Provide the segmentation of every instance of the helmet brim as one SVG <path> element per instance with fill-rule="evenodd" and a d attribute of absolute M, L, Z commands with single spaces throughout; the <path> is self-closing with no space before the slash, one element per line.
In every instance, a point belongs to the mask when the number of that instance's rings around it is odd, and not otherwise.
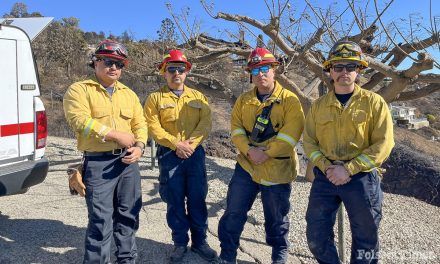
<path fill-rule="evenodd" d="M 266 65 L 270 65 L 277 66 L 280 64 L 278 61 L 261 61 L 261 62 L 254 64 L 250 65 L 246 67 L 246 71 L 248 71 L 248 72 L 255 68 Z"/>
<path fill-rule="evenodd" d="M 323 66 L 324 70 L 329 70 L 332 64 L 332 63 L 342 61 L 355 61 L 360 63 L 360 69 L 364 69 L 368 67 L 368 62 L 364 60 L 356 58 L 344 58 L 340 57 L 342 58 L 334 58 L 327 60 L 323 62 Z"/>
<path fill-rule="evenodd" d="M 97 54 L 95 55 L 97 59 L 102 58 L 109 58 L 121 61 L 125 64 L 123 65 L 126 66 L 128 65 L 128 59 L 122 56 L 121 56 L 114 54 Z"/>

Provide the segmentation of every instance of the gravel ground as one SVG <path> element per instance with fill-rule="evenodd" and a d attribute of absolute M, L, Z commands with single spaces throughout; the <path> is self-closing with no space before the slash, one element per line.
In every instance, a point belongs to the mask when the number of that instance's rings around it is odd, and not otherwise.
<path fill-rule="evenodd" d="M 62 138 L 50 137 L 47 152 L 50 163 L 50 172 L 44 183 L 34 187 L 25 194 L 0 198 L 0 263 L 81 263 L 83 251 L 83 242 L 87 219 L 84 199 L 68 194 L 65 170 L 67 165 L 78 160 L 81 155 L 75 150 L 74 141 Z M 440 263 L 440 234 L 439 207 L 434 206 L 409 197 L 386 193 L 384 197 L 383 218 L 380 231 L 382 258 L 382 263 Z M 166 207 L 158 195 L 158 168 L 150 169 L 149 150 L 140 163 L 142 169 L 143 209 L 141 213 L 141 225 L 137 235 L 139 254 L 139 263 L 165 263 L 172 248 L 170 233 L 165 220 Z M 227 188 L 235 164 L 234 160 L 207 157 L 207 166 L 209 181 L 208 203 L 209 213 L 209 242 L 218 252 L 217 225 L 225 207 L 225 199 Z M 311 185 L 300 176 L 293 185 L 290 236 L 291 244 L 289 263 L 316 263 L 307 247 L 305 233 L 305 214 Z M 258 198 L 249 214 L 249 218 L 242 236 L 239 254 L 239 263 L 270 263 L 270 248 L 265 245 L 264 232 L 264 221 L 261 202 Z M 195 254 L 189 253 L 185 258 L 185 263 L 206 263 Z M 346 241 L 346 256 L 350 256 L 350 233 L 347 219 L 345 223 Z"/>

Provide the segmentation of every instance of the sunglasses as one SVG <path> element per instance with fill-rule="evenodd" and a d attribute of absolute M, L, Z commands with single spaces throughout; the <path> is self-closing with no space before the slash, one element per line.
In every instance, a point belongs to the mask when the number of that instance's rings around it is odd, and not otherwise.
<path fill-rule="evenodd" d="M 172 73 L 170 74 L 174 74 L 176 71 L 180 74 L 182 74 L 186 71 L 186 67 L 184 66 L 171 66 L 166 68 L 167 72 Z"/>
<path fill-rule="evenodd" d="M 256 76 L 260 73 L 260 72 L 264 74 L 269 72 L 269 71 L 271 67 L 268 65 L 264 65 L 266 66 L 263 66 L 251 69 L 250 71 L 251 75 Z"/>
<path fill-rule="evenodd" d="M 121 69 L 126 65 L 121 61 L 117 61 L 106 58 L 102 59 L 98 59 L 97 61 L 103 61 L 105 66 L 109 68 L 110 68 L 114 65 L 115 65 L 117 69 Z"/>
<path fill-rule="evenodd" d="M 343 71 L 344 67 L 345 68 L 347 72 L 352 72 L 356 70 L 359 66 L 359 65 L 352 63 L 348 64 L 342 64 L 332 65 L 332 67 L 333 71 L 338 72 L 338 73 Z"/>

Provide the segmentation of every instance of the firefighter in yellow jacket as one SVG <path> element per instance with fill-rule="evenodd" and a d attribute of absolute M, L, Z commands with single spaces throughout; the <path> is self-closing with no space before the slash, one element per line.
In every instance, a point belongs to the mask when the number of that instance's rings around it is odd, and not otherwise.
<path fill-rule="evenodd" d="M 392 118 L 387 104 L 382 97 L 373 92 L 362 89 L 356 82 L 360 71 L 368 66 L 363 56 L 362 51 L 358 44 L 350 41 L 340 41 L 335 44 L 329 53 L 329 57 L 324 63 L 324 70 L 329 72 L 334 85 L 335 89 L 317 100 L 312 106 L 307 116 L 304 134 L 304 147 L 309 160 L 315 165 L 314 169 L 315 179 L 312 185 L 306 217 L 307 223 L 307 237 L 309 248 L 319 263 L 340 263 L 334 243 L 334 237 L 333 228 L 337 211 L 342 201 L 347 211 L 351 227 L 352 235 L 351 263 L 378 263 L 379 242 L 378 231 L 381 215 L 381 211 L 383 196 L 381 188 L 378 169 L 390 153 L 394 145 Z"/>
<path fill-rule="evenodd" d="M 264 210 L 265 220 L 266 241 L 272 248 L 272 263 L 286 263 L 288 254 L 288 246 L 289 220 L 287 215 L 290 207 L 291 182 L 296 178 L 296 154 L 294 148 L 300 138 L 304 124 L 304 114 L 300 103 L 296 95 L 281 86 L 275 79 L 275 68 L 279 63 L 271 52 L 264 48 L 256 48 L 249 56 L 247 68 L 250 73 L 255 88 L 242 94 L 237 100 L 233 108 L 231 122 L 231 131 L 232 141 L 239 151 L 236 167 L 229 185 L 226 210 L 220 221 L 218 230 L 221 246 L 220 263 L 236 263 L 237 252 L 240 236 L 245 224 L 248 212 L 251 208 L 256 196 L 260 191 Z"/>
<path fill-rule="evenodd" d="M 135 233 L 139 225 L 139 213 L 142 206 L 140 176 L 138 161 L 143 152 L 147 136 L 147 127 L 140 102 L 136 94 L 126 86 L 118 81 L 124 67 L 128 64 L 127 49 L 121 44 L 111 40 L 103 40 L 97 47 L 92 56 L 90 65 L 95 71 L 95 78 L 75 83 L 70 86 L 64 97 L 64 110 L 67 121 L 76 133 L 78 144 L 78 150 L 82 151 L 84 156 L 83 183 L 80 179 L 70 187 L 85 195 L 88 211 L 89 222 L 86 233 L 84 258 L 83 263 L 110 263 L 111 243 L 113 234 L 117 249 L 116 254 L 118 263 L 135 263 L 137 252 L 135 240 Z"/>
<path fill-rule="evenodd" d="M 157 154 L 160 172 L 159 178 L 160 184 L 159 190 L 162 200 L 167 203 L 167 222 L 172 231 L 172 238 L 175 246 L 170 258 L 170 263 L 180 263 L 186 253 L 189 240 L 188 231 L 191 231 L 192 250 L 208 261 L 216 260 L 218 254 L 208 246 L 206 239 L 208 213 L 205 200 L 207 193 L 207 182 L 205 162 L 205 153 L 201 144 L 203 140 L 207 138 L 211 130 L 211 111 L 206 98 L 202 93 L 183 84 L 187 74 L 191 68 L 191 64 L 180 50 L 172 50 L 167 53 L 159 66 L 160 72 L 166 80 L 167 84 L 158 90 L 149 95 L 145 104 L 144 111 L 151 135 L 158 144 Z"/>

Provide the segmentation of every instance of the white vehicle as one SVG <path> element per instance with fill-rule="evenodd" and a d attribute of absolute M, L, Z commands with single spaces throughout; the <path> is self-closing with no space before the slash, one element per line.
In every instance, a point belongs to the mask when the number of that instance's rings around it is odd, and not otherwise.
<path fill-rule="evenodd" d="M 44 157 L 47 135 L 47 120 L 44 106 L 40 97 L 40 90 L 36 64 L 33 55 L 30 36 L 34 38 L 45 28 L 52 18 L 46 18 L 46 24 L 37 23 L 33 20 L 28 20 L 31 27 L 24 31 L 25 26 L 18 27 L 20 23 L 25 23 L 26 19 L 10 20 L 0 20 L 0 52 L 1 56 L 0 65 L 0 196 L 26 192 L 28 188 L 42 182 L 46 177 L 49 165 L 48 160 Z M 35 28 L 39 24 L 40 28 Z"/>

